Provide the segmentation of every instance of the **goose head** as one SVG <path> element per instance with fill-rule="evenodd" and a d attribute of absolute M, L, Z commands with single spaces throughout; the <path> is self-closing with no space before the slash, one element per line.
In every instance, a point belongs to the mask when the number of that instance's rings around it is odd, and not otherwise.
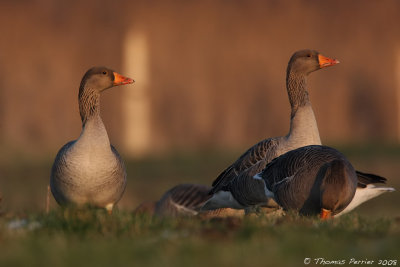
<path fill-rule="evenodd" d="M 89 88 L 96 91 L 101 92 L 112 87 L 122 85 L 131 84 L 135 82 L 134 80 L 121 75 L 108 68 L 104 67 L 93 67 L 87 71 L 82 79 L 80 88 Z"/>
<path fill-rule="evenodd" d="M 291 58 L 288 65 L 288 71 L 295 73 L 306 75 L 310 74 L 312 72 L 326 67 L 335 65 L 339 63 L 339 60 L 329 58 L 322 55 L 318 52 L 314 50 L 305 49 L 307 50 L 301 50 L 294 53 Z"/>
<path fill-rule="evenodd" d="M 85 125 L 88 119 L 94 115 L 99 114 L 100 98 L 100 93 L 105 90 L 112 87 L 121 85 L 130 84 L 134 82 L 134 80 L 123 76 L 106 67 L 93 67 L 87 71 L 83 77 L 80 85 L 78 97 L 79 101 L 79 106 L 80 114 L 83 125 Z"/>

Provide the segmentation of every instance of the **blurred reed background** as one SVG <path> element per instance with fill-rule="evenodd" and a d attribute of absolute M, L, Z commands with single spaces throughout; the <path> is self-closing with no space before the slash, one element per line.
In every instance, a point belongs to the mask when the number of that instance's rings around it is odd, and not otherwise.
<path fill-rule="evenodd" d="M 0 146 L 1 152 L 0 189 L 13 198 L 12 187 L 26 185 L 26 199 L 21 199 L 21 207 L 42 207 L 37 193 L 29 200 L 32 188 L 40 180 L 40 192 L 44 192 L 51 162 L 60 147 L 68 141 L 78 137 L 81 127 L 77 102 L 78 86 L 85 71 L 95 65 L 105 65 L 137 81 L 133 86 L 118 87 L 104 93 L 102 97 L 102 116 L 112 142 L 126 159 L 135 158 L 128 165 L 131 187 L 144 176 L 159 185 L 156 189 L 128 188 L 122 203 L 123 207 L 133 207 L 141 198 L 130 201 L 133 195 L 154 196 L 175 184 L 168 179 L 151 180 L 152 174 L 163 175 L 177 181 L 201 181 L 209 183 L 233 160 L 249 146 L 264 138 L 286 134 L 289 128 L 290 109 L 285 88 L 285 75 L 287 62 L 294 51 L 305 48 L 316 49 L 326 56 L 339 59 L 340 64 L 310 76 L 308 85 L 323 144 L 352 144 L 397 147 L 400 137 L 400 1 L 228 1 L 224 0 L 194 1 L 132 1 L 124 0 L 106 1 L 92 0 L 84 1 L 22 0 L 0 2 Z M 175 160 L 175 169 L 192 164 L 193 169 L 168 172 L 168 159 L 161 164 L 156 158 L 160 155 L 170 155 L 171 150 L 202 155 Z M 149 169 L 141 174 L 134 171 L 147 162 Z M 218 151 L 211 156 L 203 154 L 207 150 Z M 399 173 L 397 167 L 389 172 L 382 175 Z"/>

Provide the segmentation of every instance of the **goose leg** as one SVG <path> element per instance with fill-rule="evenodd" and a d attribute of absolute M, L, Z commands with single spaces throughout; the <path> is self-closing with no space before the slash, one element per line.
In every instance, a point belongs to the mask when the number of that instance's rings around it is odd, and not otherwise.
<path fill-rule="evenodd" d="M 114 204 L 112 203 L 108 204 L 107 204 L 105 208 L 106 209 L 108 214 L 111 215 L 112 213 L 113 208 Z"/>
<path fill-rule="evenodd" d="M 51 193 L 50 185 L 48 185 L 47 188 L 46 204 L 45 211 L 47 215 L 49 213 L 50 201 L 50 191 Z"/>

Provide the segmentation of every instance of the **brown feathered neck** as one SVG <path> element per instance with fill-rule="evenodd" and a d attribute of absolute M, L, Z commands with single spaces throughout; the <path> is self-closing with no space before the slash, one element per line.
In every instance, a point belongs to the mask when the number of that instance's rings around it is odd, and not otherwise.
<path fill-rule="evenodd" d="M 85 86 L 85 83 L 82 82 L 79 91 L 79 97 L 78 95 L 80 116 L 82 121 L 82 128 L 90 118 L 97 116 L 100 114 L 100 93 L 99 91 Z"/>
<path fill-rule="evenodd" d="M 306 89 L 306 80 L 307 74 L 296 71 L 291 69 L 291 64 L 288 65 L 286 80 L 287 92 L 291 107 L 291 118 L 293 118 L 298 108 L 306 105 L 310 103 L 308 93 Z"/>

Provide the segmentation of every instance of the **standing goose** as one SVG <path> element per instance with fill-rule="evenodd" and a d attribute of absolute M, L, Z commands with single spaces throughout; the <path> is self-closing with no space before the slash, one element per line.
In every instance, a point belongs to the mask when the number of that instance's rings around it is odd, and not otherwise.
<path fill-rule="evenodd" d="M 95 67 L 88 70 L 82 79 L 79 90 L 79 109 L 82 122 L 82 131 L 78 139 L 73 141 L 69 142 L 61 148 L 56 157 L 52 167 L 50 181 L 51 191 L 56 201 L 62 206 L 81 206 L 86 204 L 97 207 L 104 208 L 111 214 L 114 205 L 119 201 L 122 196 L 126 186 L 126 172 L 124 164 L 120 156 L 115 148 L 110 143 L 107 132 L 100 115 L 100 96 L 101 92 L 114 86 L 124 85 L 134 83 L 133 79 L 127 78 L 105 67 Z"/>
<path fill-rule="evenodd" d="M 256 206 L 262 204 L 270 198 L 272 198 L 285 210 L 294 210 L 303 215 L 315 215 L 319 214 L 322 219 L 332 217 L 346 208 L 354 197 L 357 186 L 357 175 L 351 163 L 338 151 L 330 147 L 314 145 L 299 148 L 288 152 L 276 158 L 267 165 L 262 172 L 252 177 L 248 175 L 240 175 L 229 183 L 225 189 L 231 192 L 237 204 L 246 207 Z"/>
<path fill-rule="evenodd" d="M 263 170 L 266 165 L 273 159 L 289 151 L 303 146 L 312 145 L 321 145 L 317 123 L 314 114 L 308 94 L 306 83 L 306 78 L 310 73 L 325 67 L 332 66 L 339 63 L 339 61 L 325 57 L 313 50 L 301 50 L 293 54 L 288 64 L 286 78 L 286 84 L 288 96 L 291 107 L 290 128 L 289 133 L 285 136 L 277 137 L 266 139 L 258 143 L 249 149 L 219 175 L 213 183 L 213 187 L 210 193 L 213 197 L 204 205 L 203 210 L 207 210 L 228 207 L 226 201 L 233 198 L 229 192 L 224 191 L 224 188 L 235 178 L 243 172 L 252 177 L 256 174 Z M 388 191 L 386 187 L 381 187 L 373 185 L 375 183 L 384 183 L 386 179 L 379 176 L 365 173 L 357 172 L 359 179 L 359 184 L 354 201 L 345 212 L 349 211 L 363 202 L 384 192 Z"/>

